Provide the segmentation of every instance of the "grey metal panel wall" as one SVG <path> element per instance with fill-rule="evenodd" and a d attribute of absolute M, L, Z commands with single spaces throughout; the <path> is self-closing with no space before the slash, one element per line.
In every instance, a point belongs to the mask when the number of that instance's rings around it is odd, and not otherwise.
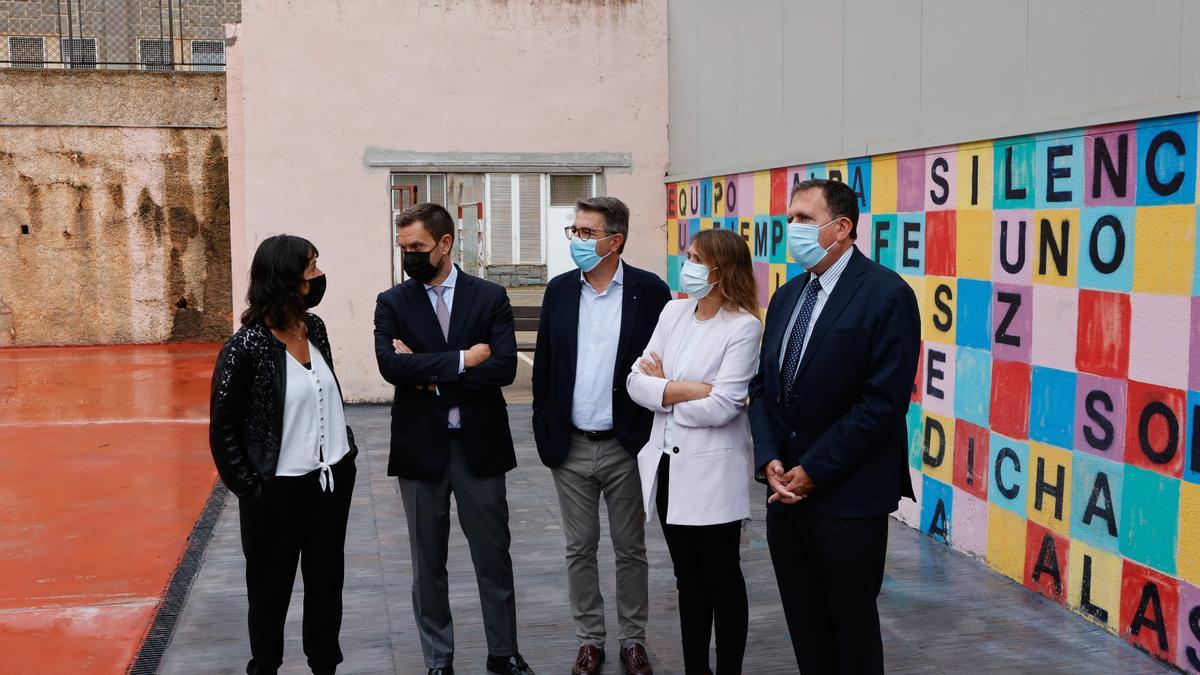
<path fill-rule="evenodd" d="M 821 0 L 669 0 L 670 176 L 684 178 L 908 149 L 1182 112 L 1200 110 L 1200 2 L 1177 0 L 1130 2 L 1126 0 Z"/>

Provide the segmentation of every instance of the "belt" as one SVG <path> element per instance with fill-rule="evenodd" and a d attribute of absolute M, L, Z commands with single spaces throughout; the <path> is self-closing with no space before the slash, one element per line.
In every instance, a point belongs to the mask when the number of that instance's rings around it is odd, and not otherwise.
<path fill-rule="evenodd" d="M 600 431 L 589 431 L 580 429 L 576 427 L 572 427 L 573 432 L 584 437 L 589 440 L 594 441 L 610 440 L 616 437 L 615 430 L 611 429 Z"/>
<path fill-rule="evenodd" d="M 448 428 L 448 434 L 449 438 L 456 440 L 462 440 L 462 428 Z"/>

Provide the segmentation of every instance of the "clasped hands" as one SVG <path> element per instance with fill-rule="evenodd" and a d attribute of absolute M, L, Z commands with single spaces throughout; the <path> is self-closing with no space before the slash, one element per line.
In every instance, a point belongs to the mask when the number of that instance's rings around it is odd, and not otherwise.
<path fill-rule="evenodd" d="M 472 368 L 481 364 L 491 356 L 491 349 L 489 345 L 484 343 L 479 343 L 464 351 L 464 366 L 467 368 Z M 413 354 L 413 350 L 401 340 L 395 338 L 392 342 L 396 354 Z M 436 385 L 430 384 L 423 385 L 414 385 L 419 390 L 432 392 L 436 391 Z"/>
<path fill-rule="evenodd" d="M 769 503 L 779 502 L 786 505 L 794 504 L 808 497 L 816 487 L 801 465 L 797 465 L 789 471 L 785 471 L 782 463 L 778 460 L 772 460 L 767 466 L 765 471 L 768 483 L 773 492 L 768 499 Z"/>

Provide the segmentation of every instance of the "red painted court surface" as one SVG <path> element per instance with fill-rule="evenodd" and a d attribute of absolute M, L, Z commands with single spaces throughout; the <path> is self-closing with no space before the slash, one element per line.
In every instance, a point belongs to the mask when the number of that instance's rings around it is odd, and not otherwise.
<path fill-rule="evenodd" d="M 133 659 L 216 478 L 207 444 L 208 390 L 217 345 L 155 346 L 0 350 L 0 671 L 5 673 L 124 672 Z"/>

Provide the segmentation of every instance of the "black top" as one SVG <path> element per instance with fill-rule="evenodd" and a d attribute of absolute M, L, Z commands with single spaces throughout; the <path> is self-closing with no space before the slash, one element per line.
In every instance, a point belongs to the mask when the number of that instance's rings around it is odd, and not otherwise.
<path fill-rule="evenodd" d="M 253 324 L 239 329 L 225 344 L 218 355 L 213 374 L 210 404 L 210 449 L 222 481 L 239 498 L 257 502 L 267 495 L 275 475 L 282 435 L 284 402 L 286 387 L 286 348 L 264 324 Z M 306 314 L 305 321 L 309 337 L 333 372 L 333 361 L 325 325 L 317 315 Z M 352 430 L 347 426 L 347 438 L 350 448 L 349 457 L 355 457 L 357 450 Z"/>

